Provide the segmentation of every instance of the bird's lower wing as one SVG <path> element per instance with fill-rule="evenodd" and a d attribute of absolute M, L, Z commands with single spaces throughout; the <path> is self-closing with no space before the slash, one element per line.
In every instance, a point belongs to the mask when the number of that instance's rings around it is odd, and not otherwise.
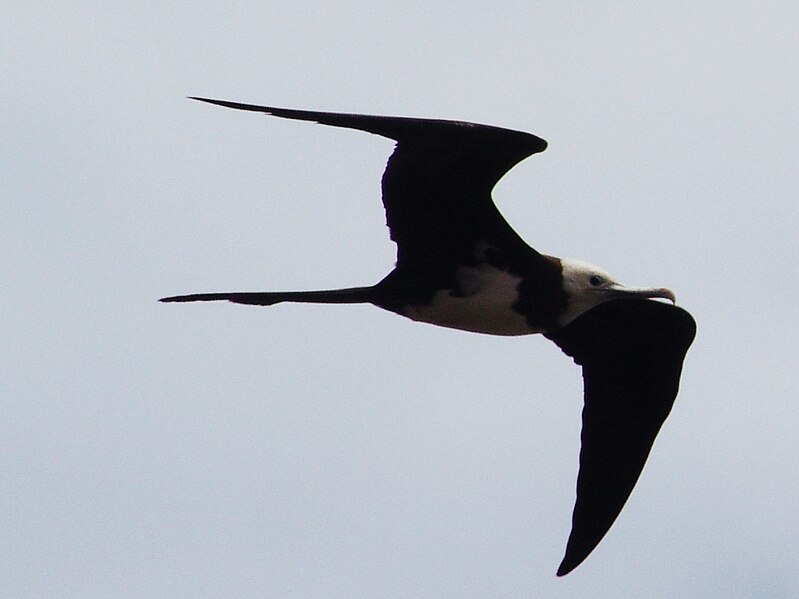
<path fill-rule="evenodd" d="M 583 367 L 584 389 L 584 404 L 579 473 L 571 531 L 564 558 L 558 570 L 558 576 L 565 575 L 579 565 L 599 543 L 616 519 L 638 480 L 654 441 L 676 398 L 684 357 L 695 335 L 695 322 L 687 312 L 674 306 L 650 300 L 615 300 L 597 306 L 564 328 L 546 335 Z"/>

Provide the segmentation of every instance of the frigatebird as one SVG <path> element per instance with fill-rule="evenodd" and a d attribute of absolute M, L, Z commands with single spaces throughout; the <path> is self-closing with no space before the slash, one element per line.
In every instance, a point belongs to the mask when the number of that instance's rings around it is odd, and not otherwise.
<path fill-rule="evenodd" d="M 501 177 L 521 160 L 545 150 L 547 142 L 532 134 L 468 122 L 309 111 L 269 107 L 193 97 L 197 100 L 230 108 L 364 131 L 397 141 L 382 178 L 382 197 L 391 237 L 398 247 L 395 268 L 374 286 L 315 291 L 203 293 L 162 298 L 161 302 L 226 301 L 265 307 L 282 302 L 336 303 L 369 303 L 414 320 L 467 331 L 498 335 L 545 334 L 583 369 L 584 395 L 580 457 L 572 528 L 557 576 L 568 574 L 593 551 L 617 518 L 638 479 L 656 437 L 676 398 L 684 358 L 695 336 L 696 323 L 689 313 L 676 306 L 674 292 L 665 288 L 635 288 L 622 285 L 603 270 L 585 262 L 544 255 L 527 245 L 503 218 L 493 202 L 490 192 Z"/>

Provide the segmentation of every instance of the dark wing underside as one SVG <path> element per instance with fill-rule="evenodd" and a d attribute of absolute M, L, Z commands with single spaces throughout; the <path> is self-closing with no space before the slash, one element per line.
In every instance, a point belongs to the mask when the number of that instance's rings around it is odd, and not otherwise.
<path fill-rule="evenodd" d="M 386 168 L 382 182 L 383 200 L 391 236 L 398 246 L 397 267 L 429 272 L 449 268 L 472 250 L 476 241 L 485 239 L 503 247 L 524 244 L 499 213 L 491 199 L 491 190 L 500 178 L 519 161 L 546 148 L 546 142 L 534 135 L 490 126 L 454 121 L 332 113 L 276 108 L 200 98 L 194 99 L 236 109 L 260 112 L 283 118 L 312 121 L 327 125 L 356 129 L 394 139 L 398 142 Z"/>
<path fill-rule="evenodd" d="M 638 479 L 657 434 L 670 411 L 677 394 L 683 361 L 695 335 L 696 325 L 690 314 L 678 307 L 650 300 L 614 300 L 597 306 L 565 327 L 546 335 L 583 367 L 584 389 L 584 404 L 579 473 L 571 533 L 558 575 L 565 575 L 579 565 L 598 544 L 616 519 Z"/>

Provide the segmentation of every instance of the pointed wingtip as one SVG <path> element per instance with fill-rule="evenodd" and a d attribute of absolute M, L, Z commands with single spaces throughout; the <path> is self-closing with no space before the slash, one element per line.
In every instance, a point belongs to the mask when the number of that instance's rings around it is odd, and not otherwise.
<path fill-rule="evenodd" d="M 294 116 L 290 113 L 296 113 L 298 114 L 304 111 L 295 111 L 275 108 L 266 106 L 254 105 L 231 101 L 192 96 L 186 97 L 189 99 L 237 110 L 266 113 L 271 115 L 282 116 L 286 118 L 300 118 L 300 120 L 315 120 Z M 286 114 L 277 114 L 279 111 Z"/>
<path fill-rule="evenodd" d="M 193 96 L 188 96 L 187 99 L 208 103 L 213 104 L 225 106 L 227 104 L 225 101 L 208 98 Z"/>
<path fill-rule="evenodd" d="M 563 577 L 571 572 L 584 561 L 586 556 L 578 560 L 577 560 L 570 556 L 568 552 L 567 552 L 557 570 L 556 575 L 559 577 Z"/>

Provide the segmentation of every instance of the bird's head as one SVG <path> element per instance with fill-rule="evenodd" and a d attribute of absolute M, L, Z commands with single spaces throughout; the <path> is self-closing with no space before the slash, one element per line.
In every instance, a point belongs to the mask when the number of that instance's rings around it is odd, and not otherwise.
<path fill-rule="evenodd" d="M 629 287 L 621 284 L 605 271 L 583 261 L 570 259 L 561 259 L 561 264 L 564 290 L 568 297 L 568 304 L 566 309 L 559 319 L 559 325 L 564 326 L 595 306 L 601 303 L 615 299 L 628 298 L 663 298 L 675 303 L 675 294 L 667 288 L 647 288 Z"/>

